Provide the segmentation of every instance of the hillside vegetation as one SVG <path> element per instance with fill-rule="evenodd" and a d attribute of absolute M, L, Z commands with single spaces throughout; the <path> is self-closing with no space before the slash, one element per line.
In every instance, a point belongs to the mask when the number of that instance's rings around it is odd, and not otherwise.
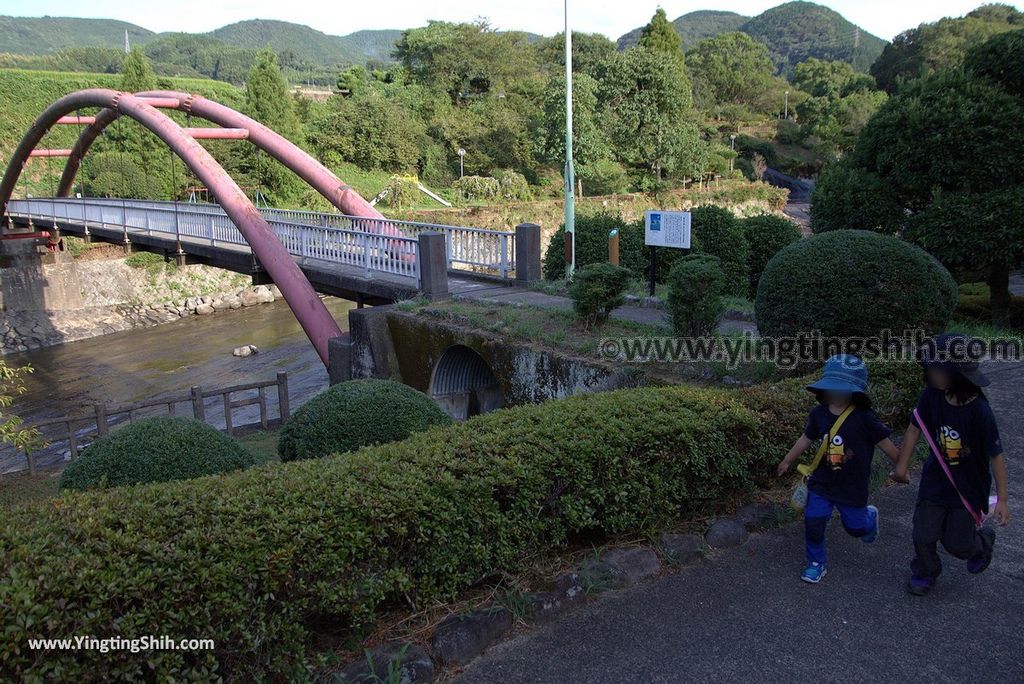
<path fill-rule="evenodd" d="M 72 18 L 68 17 L 22 17 L 0 16 L 0 52 L 34 55 L 52 54 L 68 48 L 100 46 L 112 48 L 123 47 L 126 29 L 132 44 L 143 44 L 158 35 L 151 31 L 131 23 L 110 19 Z"/>
<path fill-rule="evenodd" d="M 783 73 L 789 73 L 796 64 L 812 57 L 828 61 L 843 61 L 851 64 L 860 71 L 867 71 L 886 45 L 885 41 L 850 22 L 838 13 L 826 7 L 810 2 L 796 1 L 780 5 L 751 18 L 730 12 L 704 11 L 690 13 L 677 18 L 673 24 L 687 49 L 703 39 L 738 30 L 766 45 L 777 69 Z M 620 49 L 629 48 L 639 40 L 641 28 L 623 35 L 618 42 Z"/>

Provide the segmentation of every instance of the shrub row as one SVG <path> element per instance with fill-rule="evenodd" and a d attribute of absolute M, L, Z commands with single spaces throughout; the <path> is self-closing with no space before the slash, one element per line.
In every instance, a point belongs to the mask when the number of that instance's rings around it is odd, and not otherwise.
<path fill-rule="evenodd" d="M 335 629 L 369 623 L 381 608 L 410 600 L 421 607 L 446 598 L 488 576 L 519 569 L 542 549 L 561 546 L 578 534 L 648 532 L 768 477 L 783 448 L 800 430 L 811 399 L 799 380 L 744 390 L 712 390 L 686 386 L 625 390 L 513 408 L 421 433 L 399 443 L 366 448 L 352 454 L 257 468 L 222 476 L 99 492 L 65 494 L 61 499 L 20 509 L 0 524 L 0 679 L 25 680 L 276 680 L 309 678 L 312 624 Z M 213 652 L 31 651 L 26 639 L 77 635 L 95 636 L 160 634 L 215 639 Z M 906 396 L 906 391 L 882 388 L 883 395 Z"/>
<path fill-rule="evenodd" d="M 799 232 L 795 224 L 783 218 L 769 215 L 738 219 L 727 209 L 710 205 L 692 209 L 692 253 L 718 257 L 725 276 L 725 294 L 739 296 L 752 296 L 764 266 L 778 250 L 799 238 Z M 594 215 L 576 217 L 576 267 L 608 261 L 608 235 L 613 228 L 619 230 L 620 250 L 620 264 L 631 271 L 637 279 L 648 279 L 651 251 L 644 245 L 644 221 L 627 222 L 615 214 L 599 213 Z M 545 279 L 556 280 L 564 277 L 564 224 L 552 236 L 545 254 L 543 268 Z M 685 254 L 683 250 L 665 248 L 657 250 L 659 282 L 667 282 L 672 267 Z"/>

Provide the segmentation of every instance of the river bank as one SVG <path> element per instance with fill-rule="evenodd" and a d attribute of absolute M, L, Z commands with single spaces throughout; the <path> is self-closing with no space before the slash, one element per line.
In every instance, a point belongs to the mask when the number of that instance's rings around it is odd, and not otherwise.
<path fill-rule="evenodd" d="M 12 366 L 31 365 L 35 371 L 26 378 L 27 393 L 16 398 L 11 410 L 28 424 L 60 416 L 88 414 L 95 403 L 124 404 L 186 391 L 195 384 L 212 389 L 262 380 L 272 380 L 279 371 L 288 373 L 291 406 L 293 410 L 327 386 L 329 378 L 323 365 L 286 303 L 281 299 L 270 304 L 242 308 L 212 315 L 188 316 L 164 325 L 126 331 L 8 356 L 5 361 Z M 5 445 L 0 448 L 0 474 L 22 470 L 26 467 L 25 457 Z M 343 330 L 348 330 L 348 311 L 356 304 L 339 298 L 325 298 L 324 302 Z M 57 443 L 35 457 L 41 468 L 60 466 L 67 445 Z M 207 408 L 207 421 L 217 427 L 223 427 L 223 406 L 210 398 Z M 251 406 L 235 411 L 235 424 L 258 422 L 258 408 Z M 248 344 L 256 345 L 260 353 L 245 358 L 233 357 L 232 349 Z M 277 416 L 276 396 L 270 392 L 270 415 Z"/>
<path fill-rule="evenodd" d="M 27 250 L 7 258 L 0 272 L 0 294 L 3 310 L 0 314 L 0 352 L 5 355 L 58 345 L 104 335 L 165 324 L 185 317 L 271 303 L 281 297 L 274 286 L 253 286 L 247 276 L 198 264 L 179 266 L 154 254 L 142 253 L 125 256 L 119 249 L 103 246 L 93 249 L 84 248 L 74 257 L 71 252 L 40 254 Z"/>

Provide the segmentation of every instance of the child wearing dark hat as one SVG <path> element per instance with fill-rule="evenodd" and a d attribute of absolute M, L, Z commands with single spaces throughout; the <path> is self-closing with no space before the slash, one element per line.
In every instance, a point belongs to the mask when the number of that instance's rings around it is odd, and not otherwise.
<path fill-rule="evenodd" d="M 808 564 L 800 576 L 803 581 L 816 584 L 825 576 L 827 557 L 825 538 L 826 530 L 834 508 L 838 509 L 843 527 L 850 535 L 861 538 L 865 543 L 872 543 L 878 536 L 879 524 L 877 507 L 867 505 L 872 463 L 875 447 L 879 446 L 894 463 L 900 454 L 889 438 L 891 431 L 871 409 L 871 403 L 866 393 L 868 374 L 864 361 L 854 355 L 836 355 L 827 360 L 821 379 L 806 388 L 816 394 L 819 404 L 810 413 L 804 432 L 780 463 L 777 470 L 779 476 L 785 474 L 794 461 L 814 442 L 825 442 L 824 452 L 816 468 L 810 473 L 805 511 L 805 545 Z"/>
<path fill-rule="evenodd" d="M 913 595 L 925 595 L 932 589 L 943 568 L 936 549 L 939 541 L 952 556 L 966 560 L 968 573 L 982 573 L 991 563 L 996 532 L 990 526 L 981 526 L 989 505 L 993 474 L 998 498 L 992 515 L 998 525 L 1005 526 L 1011 520 L 1007 499 L 1008 476 L 995 416 L 981 388 L 990 385 L 977 363 L 966 356 L 973 340 L 958 334 L 947 334 L 935 338 L 922 355 L 926 384 L 906 432 L 900 459 L 892 475 L 894 480 L 906 482 L 908 465 L 918 440 L 924 433 L 931 451 L 923 467 L 913 522 L 914 559 L 911 564 L 912 575 L 906 589 Z"/>

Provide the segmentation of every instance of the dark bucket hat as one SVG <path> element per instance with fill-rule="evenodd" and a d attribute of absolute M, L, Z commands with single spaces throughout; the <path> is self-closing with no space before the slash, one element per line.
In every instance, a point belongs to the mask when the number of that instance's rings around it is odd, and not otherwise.
<path fill-rule="evenodd" d="M 925 368 L 932 367 L 937 367 L 950 374 L 959 375 L 978 387 L 987 387 L 991 382 L 980 370 L 979 362 L 970 356 L 969 351 L 976 341 L 966 335 L 958 333 L 946 333 L 941 335 L 934 337 L 922 347 L 920 354 L 920 362 Z"/>
<path fill-rule="evenodd" d="M 864 361 L 859 357 L 848 354 L 841 354 L 830 357 L 825 364 L 821 379 L 807 386 L 808 391 L 833 391 L 866 394 L 867 388 L 868 373 Z"/>

